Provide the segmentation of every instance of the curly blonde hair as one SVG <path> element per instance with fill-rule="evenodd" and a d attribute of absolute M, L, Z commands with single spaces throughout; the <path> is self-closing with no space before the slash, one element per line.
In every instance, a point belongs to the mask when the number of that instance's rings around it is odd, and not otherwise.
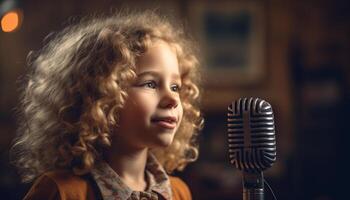
<path fill-rule="evenodd" d="M 80 175 L 88 172 L 98 159 L 103 159 L 103 153 L 111 144 L 111 128 L 118 124 L 118 113 L 126 100 L 127 95 L 126 91 L 131 82 L 136 78 L 135 65 L 137 58 L 143 54 L 155 40 L 162 40 L 175 47 L 179 65 L 183 87 L 180 92 L 184 113 L 183 119 L 171 145 L 164 149 L 152 149 L 152 151 L 163 166 L 170 174 L 174 169 L 181 170 L 190 162 L 195 160 L 198 156 L 198 147 L 195 139 L 202 127 L 203 121 L 199 107 L 199 85 L 200 81 L 199 64 L 196 56 L 197 50 L 193 48 L 194 44 L 179 25 L 175 26 L 170 20 L 158 14 L 154 11 L 147 11 L 142 13 L 114 14 L 109 16 L 97 17 L 82 20 L 78 24 L 69 26 L 54 36 L 35 56 L 33 53 L 28 63 L 32 70 L 28 77 L 28 82 L 23 92 L 23 99 L 21 103 L 21 125 L 18 130 L 18 135 L 11 150 L 12 160 L 19 169 L 24 182 L 31 181 L 39 175 L 47 171 L 62 168 L 72 169 L 74 173 Z"/>

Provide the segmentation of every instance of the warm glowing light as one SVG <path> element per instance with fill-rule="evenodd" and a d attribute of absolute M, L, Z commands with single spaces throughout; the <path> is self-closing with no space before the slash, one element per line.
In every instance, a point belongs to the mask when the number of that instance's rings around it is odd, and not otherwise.
<path fill-rule="evenodd" d="M 4 32 L 10 32 L 15 30 L 19 25 L 19 14 L 17 12 L 13 11 L 11 12 L 9 12 L 4 15 L 1 20 L 1 27 Z"/>

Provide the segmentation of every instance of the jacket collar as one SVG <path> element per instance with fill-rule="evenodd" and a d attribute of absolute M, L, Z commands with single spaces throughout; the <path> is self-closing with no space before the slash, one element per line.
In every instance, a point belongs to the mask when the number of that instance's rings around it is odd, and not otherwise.
<path fill-rule="evenodd" d="M 92 176 L 96 182 L 99 188 L 101 193 L 104 200 L 116 200 L 139 199 L 145 197 L 148 199 L 158 199 L 159 194 L 164 200 L 171 200 L 172 194 L 169 177 L 162 166 L 157 160 L 155 156 L 151 153 L 148 153 L 148 156 L 146 164 L 146 170 L 145 172 L 148 185 L 147 189 L 144 191 L 134 191 L 125 184 L 120 177 L 106 162 L 102 161 L 96 164 L 94 168 L 91 171 Z"/>

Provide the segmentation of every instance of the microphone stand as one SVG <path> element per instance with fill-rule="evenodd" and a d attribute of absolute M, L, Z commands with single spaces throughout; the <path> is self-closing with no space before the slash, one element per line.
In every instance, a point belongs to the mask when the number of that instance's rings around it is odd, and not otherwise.
<path fill-rule="evenodd" d="M 263 177 L 263 173 L 261 172 L 250 173 L 243 171 L 243 200 L 264 200 L 264 188 Z"/>

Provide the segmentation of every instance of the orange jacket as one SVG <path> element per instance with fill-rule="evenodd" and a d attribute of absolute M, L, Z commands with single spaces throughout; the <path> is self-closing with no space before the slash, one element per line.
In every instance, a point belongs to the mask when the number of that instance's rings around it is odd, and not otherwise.
<path fill-rule="evenodd" d="M 46 173 L 40 177 L 35 182 L 27 194 L 24 198 L 24 200 L 98 200 L 99 197 L 94 186 L 92 181 L 87 178 L 83 176 L 78 176 L 71 173 L 67 171 L 54 171 Z M 170 176 L 170 181 L 172 189 L 173 200 L 190 200 L 192 199 L 190 191 L 186 184 L 179 178 Z"/>

